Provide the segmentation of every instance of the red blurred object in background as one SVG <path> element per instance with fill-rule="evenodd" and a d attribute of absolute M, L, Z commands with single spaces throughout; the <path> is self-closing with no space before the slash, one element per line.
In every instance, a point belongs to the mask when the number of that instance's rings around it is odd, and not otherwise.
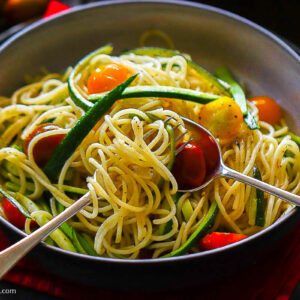
<path fill-rule="evenodd" d="M 48 4 L 49 0 L 6 0 L 3 7 L 3 13 L 6 20 L 10 25 L 20 23 L 35 17 L 42 15 L 46 8 Z"/>
<path fill-rule="evenodd" d="M 51 0 L 49 4 L 45 13 L 43 17 L 44 18 L 48 17 L 57 13 L 61 12 L 70 8 L 69 6 L 65 4 L 55 0 Z"/>

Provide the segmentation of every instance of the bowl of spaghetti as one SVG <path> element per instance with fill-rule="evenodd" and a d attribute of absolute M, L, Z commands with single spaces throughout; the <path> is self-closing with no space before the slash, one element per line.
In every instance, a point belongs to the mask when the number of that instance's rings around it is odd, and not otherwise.
<path fill-rule="evenodd" d="M 209 139 L 185 125 L 182 117 L 188 118 L 210 130 L 217 139 L 226 165 L 238 171 L 299 195 L 300 191 L 300 164 L 298 108 L 300 68 L 299 58 L 286 44 L 264 29 L 240 17 L 215 8 L 186 2 L 148 2 L 122 1 L 87 5 L 32 25 L 5 43 L 0 50 L 0 126 L 1 131 L 0 204 L 0 219 L 11 234 L 26 235 L 43 225 L 88 192 L 91 202 L 87 207 L 51 234 L 34 252 L 41 263 L 55 272 L 89 284 L 112 287 L 129 288 L 145 287 L 154 273 L 161 279 L 153 286 L 160 287 L 179 282 L 191 274 L 211 279 L 235 265 L 241 268 L 240 259 L 252 261 L 257 258 L 258 244 L 262 249 L 291 229 L 298 217 L 297 210 L 292 204 L 230 179 L 218 178 L 202 190 L 189 193 L 178 193 L 179 184 L 200 185 L 218 159 Z M 122 93 L 116 94 L 125 81 L 129 83 Z M 202 270 L 212 267 L 219 270 L 208 274 Z M 132 280 L 124 279 L 125 274 L 131 274 Z M 180 146 L 182 151 L 175 155 Z"/>

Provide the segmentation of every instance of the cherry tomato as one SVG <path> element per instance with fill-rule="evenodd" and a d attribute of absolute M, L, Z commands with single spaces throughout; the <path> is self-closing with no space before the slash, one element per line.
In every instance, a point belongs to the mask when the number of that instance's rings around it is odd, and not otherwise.
<path fill-rule="evenodd" d="M 2 205 L 4 212 L 8 220 L 14 225 L 19 228 L 24 228 L 25 223 L 26 219 L 18 209 L 18 208 L 11 203 L 7 198 L 3 198 Z M 36 225 L 36 223 L 33 219 L 30 223 L 31 227 Z"/>
<path fill-rule="evenodd" d="M 191 142 L 185 146 L 181 152 L 176 155 L 175 161 L 172 169 L 172 173 L 176 180 L 180 189 L 187 189 L 194 188 L 202 184 L 205 178 L 206 174 L 206 164 L 203 152 L 200 146 L 195 143 Z M 177 148 L 179 148 L 184 144 L 179 144 Z"/>
<path fill-rule="evenodd" d="M 272 125 L 276 124 L 281 120 L 282 116 L 281 108 L 280 107 L 275 100 L 267 96 L 256 96 L 251 98 L 250 97 L 249 101 L 253 102 L 258 109 L 259 113 L 259 119 Z"/>
<path fill-rule="evenodd" d="M 65 134 L 58 134 L 56 135 L 48 136 L 38 141 L 35 145 L 33 149 L 33 156 L 36 163 L 39 167 L 44 167 L 50 158 L 56 148 L 63 139 L 65 136 Z M 44 132 L 60 129 L 62 129 L 60 127 L 52 124 L 42 124 L 38 126 L 30 133 L 25 142 L 25 152 L 28 156 L 28 148 L 29 144 L 34 137 Z"/>
<path fill-rule="evenodd" d="M 109 64 L 101 66 L 94 71 L 89 77 L 87 82 L 87 86 L 89 94 L 100 93 L 112 90 L 114 88 L 129 78 L 131 73 L 127 68 L 121 65 L 113 63 L 114 64 Z"/>
<path fill-rule="evenodd" d="M 207 104 L 203 106 L 199 114 L 199 120 L 200 124 L 209 130 L 216 138 L 225 139 L 234 138 L 238 133 L 240 129 L 241 125 L 243 121 L 243 115 L 239 106 L 232 98 L 226 97 L 222 97 L 218 99 Z"/>
<path fill-rule="evenodd" d="M 198 134 L 197 133 L 198 137 L 196 141 L 194 141 L 196 144 L 200 146 L 204 154 L 206 166 L 206 174 L 207 176 L 212 173 L 219 164 L 220 158 L 219 151 L 217 145 L 213 139 L 209 134 L 202 130 L 200 130 Z"/>
<path fill-rule="evenodd" d="M 199 245 L 201 249 L 205 250 L 209 250 L 219 248 L 239 241 L 243 239 L 247 238 L 247 236 L 242 234 L 229 233 L 217 232 L 213 232 L 212 234 L 208 234 L 203 237 L 199 242 Z"/>

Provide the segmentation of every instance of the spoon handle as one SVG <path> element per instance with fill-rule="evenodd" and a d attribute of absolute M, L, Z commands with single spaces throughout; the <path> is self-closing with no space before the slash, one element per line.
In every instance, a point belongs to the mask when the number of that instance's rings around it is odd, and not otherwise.
<path fill-rule="evenodd" d="M 280 198 L 298 206 L 300 206 L 300 196 L 294 194 L 261 181 L 251 177 L 238 172 L 223 165 L 222 167 L 221 174 L 222 175 L 250 185 L 256 188 L 266 192 Z"/>
<path fill-rule="evenodd" d="M 66 209 L 61 213 L 51 220 L 49 222 L 21 240 L 8 248 L 0 252 L 0 279 L 22 258 L 34 247 L 45 238 L 50 234 L 58 227 L 81 210 L 84 207 L 89 203 L 89 193 L 87 193 L 73 204 Z"/>

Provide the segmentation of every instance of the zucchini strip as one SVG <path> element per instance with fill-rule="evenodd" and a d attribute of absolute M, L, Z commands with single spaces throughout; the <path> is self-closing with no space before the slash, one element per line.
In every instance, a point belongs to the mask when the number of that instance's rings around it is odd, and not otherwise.
<path fill-rule="evenodd" d="M 287 135 L 290 135 L 292 140 L 298 144 L 299 147 L 300 145 L 300 136 L 297 136 L 297 135 L 290 132 L 288 132 Z"/>
<path fill-rule="evenodd" d="M 60 227 L 64 232 L 73 242 L 76 249 L 79 253 L 86 254 L 94 256 L 98 256 L 98 255 L 91 244 L 80 234 L 76 232 L 74 228 L 70 226 L 66 223 L 63 223 Z M 58 213 L 61 213 L 65 208 L 57 201 L 56 201 Z"/>
<path fill-rule="evenodd" d="M 234 100 L 238 103 L 244 116 L 246 116 L 248 112 L 247 104 L 245 95 L 241 87 L 233 78 L 228 69 L 229 68 L 223 67 L 218 67 L 215 72 L 216 76 L 222 80 L 230 85 L 229 92 L 234 96 Z"/>
<path fill-rule="evenodd" d="M 57 174 L 59 173 L 67 159 L 74 153 L 76 149 L 87 135 L 115 102 L 120 98 L 120 96 L 126 87 L 130 85 L 132 81 L 136 78 L 137 74 L 136 74 L 118 86 L 109 93 L 103 98 L 99 99 L 81 118 L 76 124 L 68 133 L 62 141 L 55 150 L 46 165 L 44 169 L 45 174 L 52 180 L 55 179 Z"/>
<path fill-rule="evenodd" d="M 66 223 L 63 223 L 60 227 L 70 239 L 73 239 L 73 233 L 72 235 L 73 228 L 65 222 Z M 57 211 L 57 215 L 58 214 L 62 213 L 65 209 L 65 208 L 61 203 L 56 200 L 55 202 Z"/>
<path fill-rule="evenodd" d="M 69 77 L 68 82 L 68 87 L 70 95 L 73 100 L 77 105 L 85 110 L 87 110 L 94 105 L 90 102 L 85 99 L 77 89 L 75 83 L 75 79 L 78 74 L 87 66 L 94 57 L 100 54 L 109 54 L 113 51 L 113 47 L 112 46 L 108 44 L 90 53 L 80 60 L 74 68 Z"/>
<path fill-rule="evenodd" d="M 188 221 L 192 215 L 193 213 L 193 209 L 191 204 L 189 200 L 190 199 L 186 199 L 183 204 L 182 207 L 182 213 L 186 222 L 188 222 Z"/>
<path fill-rule="evenodd" d="M 65 185 L 62 186 L 65 193 L 66 192 L 77 194 L 80 195 L 85 195 L 88 191 L 89 190 L 81 188 Z M 58 184 L 54 184 L 55 187 L 58 188 Z"/>
<path fill-rule="evenodd" d="M 251 130 L 258 129 L 260 128 L 258 123 L 253 116 L 250 111 L 248 111 L 246 98 L 243 90 L 239 84 L 235 81 L 230 73 L 230 71 L 225 67 L 218 67 L 215 72 L 218 77 L 219 78 L 230 85 L 230 89 L 229 90 L 233 98 L 239 105 L 243 114 L 244 118 L 244 120 L 247 125 Z"/>
<path fill-rule="evenodd" d="M 36 201 L 37 205 L 41 207 L 44 211 L 49 212 L 51 215 L 51 210 L 49 206 L 47 205 L 46 201 L 47 200 L 42 198 Z"/>
<path fill-rule="evenodd" d="M 72 228 L 72 239 L 75 247 L 78 252 L 83 254 L 87 254 L 87 253 L 82 246 L 79 241 L 76 231 L 75 232 L 74 228 Z"/>
<path fill-rule="evenodd" d="M 64 211 L 65 208 L 60 202 L 56 201 L 57 212 L 60 214 L 60 213 Z"/>
<path fill-rule="evenodd" d="M 69 226 L 66 222 L 62 224 L 59 228 L 71 239 L 73 239 L 73 235 L 72 232 L 73 228 L 70 226 Z M 56 201 L 56 206 L 58 214 L 59 214 L 64 211 L 65 208 L 64 207 L 60 202 Z"/>
<path fill-rule="evenodd" d="M 51 239 L 53 239 L 56 244 L 61 248 L 69 251 L 76 252 L 76 250 L 74 246 L 70 240 L 59 227 L 50 234 Z M 16 193 L 16 197 L 18 201 L 20 201 L 22 205 L 24 205 L 29 212 L 32 213 L 36 211 L 39 211 L 40 209 L 33 201 L 19 193 Z M 41 227 L 50 221 L 47 217 L 42 214 L 43 215 L 36 215 L 35 220 L 38 224 Z"/>
<path fill-rule="evenodd" d="M 50 237 L 49 235 L 48 237 L 44 239 L 44 242 L 49 245 L 51 246 L 55 246 L 55 243 Z"/>
<path fill-rule="evenodd" d="M 176 99 L 187 100 L 198 103 L 202 104 L 206 104 L 221 97 L 210 93 L 205 93 L 188 89 L 175 87 L 165 86 L 135 86 L 133 87 L 129 87 L 125 89 L 120 98 L 120 99 L 133 98 L 155 97 L 168 98 L 172 98 Z M 102 93 L 100 94 L 94 94 L 89 96 L 88 100 L 92 102 L 100 99 L 108 93 Z"/>
<path fill-rule="evenodd" d="M 172 220 L 168 221 L 164 226 L 163 231 L 162 229 L 163 235 L 164 235 L 170 232 L 172 228 L 172 224 L 173 224 Z M 184 193 L 179 192 L 175 192 L 177 193 L 172 196 L 175 206 L 178 202 L 180 198 L 183 194 Z"/>
<path fill-rule="evenodd" d="M 218 212 L 218 206 L 216 201 L 214 201 L 211 206 L 207 214 L 199 226 L 182 246 L 176 250 L 161 257 L 163 258 L 172 257 L 186 254 L 199 240 L 201 238 L 205 235 L 212 226 L 215 220 L 216 216 Z"/>
<path fill-rule="evenodd" d="M 85 237 L 78 233 L 77 232 L 77 237 L 78 241 L 87 254 L 93 256 L 98 256 L 97 252 L 95 251 L 93 247 L 85 238 Z"/>
<path fill-rule="evenodd" d="M 19 178 L 8 172 L 6 172 L 6 176 L 5 176 L 9 181 L 5 183 L 6 187 L 11 190 L 14 191 L 18 191 L 20 190 L 20 186 L 21 182 Z M 26 181 L 26 191 L 31 192 L 32 192 L 35 190 L 35 186 L 34 183 Z M 12 189 L 8 188 L 9 185 Z"/>
<path fill-rule="evenodd" d="M 11 162 L 7 160 L 4 160 L 2 163 L 2 165 L 5 170 L 13 175 L 18 177 L 19 175 L 19 173 L 17 167 Z M 25 172 L 25 176 L 28 177 L 28 174 L 27 176 Z"/>
<path fill-rule="evenodd" d="M 290 139 L 293 140 L 299 147 L 300 145 L 300 136 L 297 135 L 289 131 L 288 132 L 281 135 L 276 138 L 280 138 L 284 137 L 288 135 L 292 138 Z M 280 126 L 278 125 L 276 125 L 273 127 L 277 130 L 281 129 L 280 128 Z"/>
<path fill-rule="evenodd" d="M 32 218 L 25 208 L 13 197 L 9 194 L 4 191 L 4 190 L 0 188 L 0 194 L 1 194 L 13 205 L 21 212 L 23 216 L 29 219 L 33 219 Z"/>
<path fill-rule="evenodd" d="M 297 145 L 300 146 L 300 136 L 298 136 L 295 134 L 291 132 L 287 132 L 287 133 L 281 136 L 281 137 L 289 135 L 290 137 L 291 135 L 291 141 L 292 139 L 295 143 L 296 142 Z M 277 127 L 276 125 L 275 128 Z"/>
<path fill-rule="evenodd" d="M 22 151 L 21 147 L 19 145 L 15 144 L 11 146 L 13 148 L 19 151 L 24 153 L 24 151 Z"/>
<path fill-rule="evenodd" d="M 20 185 L 13 183 L 8 181 L 8 182 L 5 183 L 5 189 L 11 192 L 16 192 L 20 191 Z"/>
<path fill-rule="evenodd" d="M 189 59 L 188 60 L 185 56 L 178 52 L 173 50 L 155 47 L 142 47 L 140 48 L 133 49 L 122 53 L 122 55 L 127 55 L 133 53 L 137 55 L 145 55 L 153 57 L 171 57 L 179 55 L 183 57 L 186 61 L 189 67 L 198 73 L 202 80 L 203 81 L 207 83 L 213 88 L 217 91 L 216 92 L 222 96 L 229 96 L 229 94 L 225 87 L 211 74 L 208 71 L 201 67 L 197 64 Z"/>

